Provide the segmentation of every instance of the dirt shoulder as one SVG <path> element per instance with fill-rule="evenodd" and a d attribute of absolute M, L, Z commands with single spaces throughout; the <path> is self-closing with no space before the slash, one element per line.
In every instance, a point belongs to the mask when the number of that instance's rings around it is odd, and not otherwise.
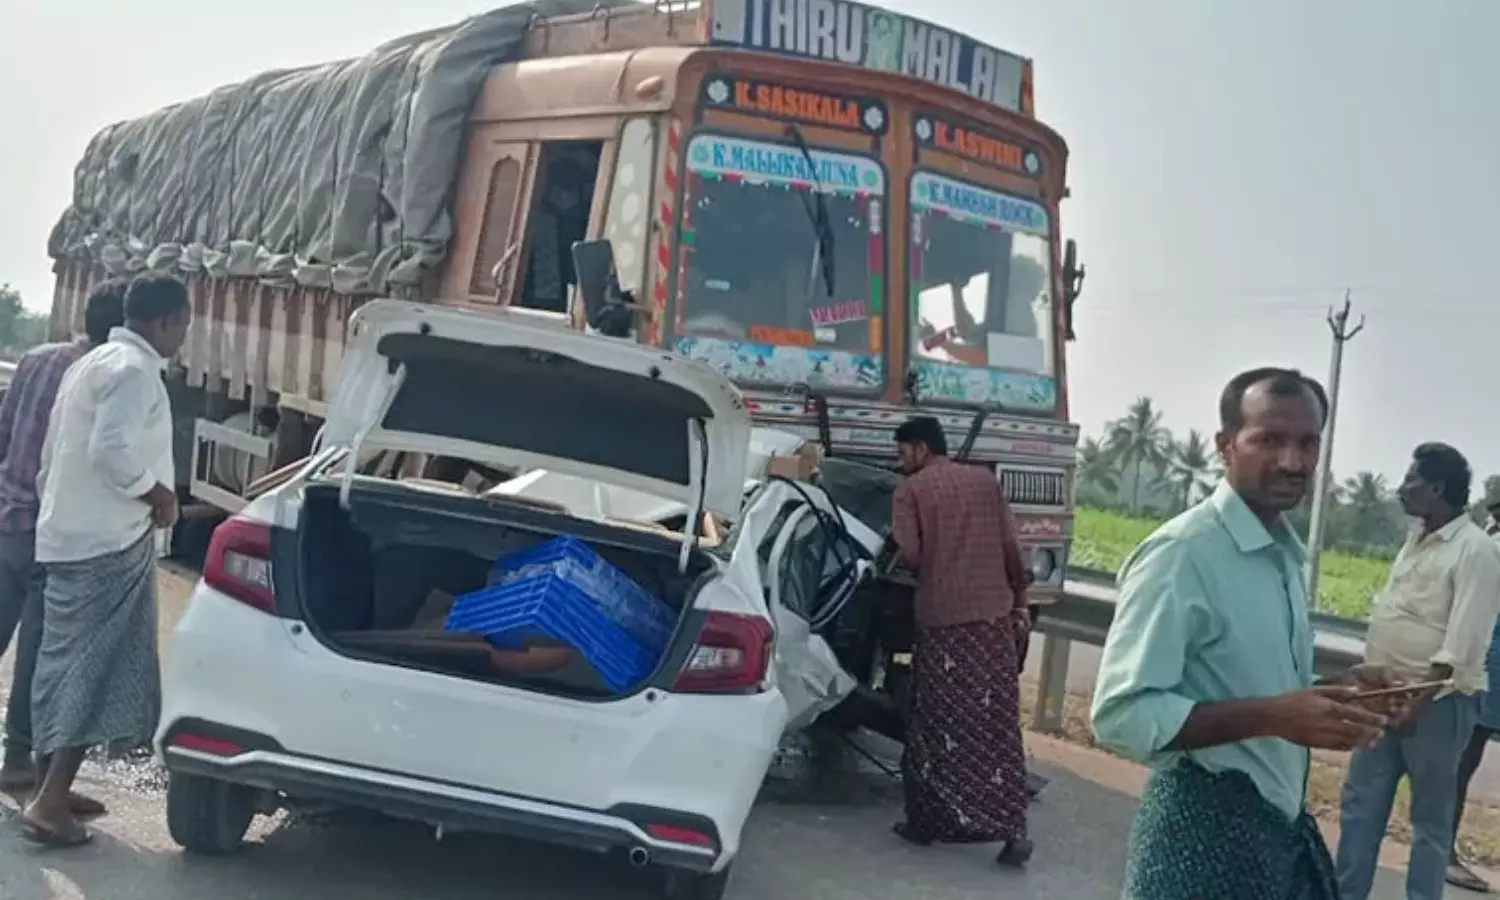
<path fill-rule="evenodd" d="M 1063 734 L 1053 738 L 1028 730 L 1027 743 L 1031 755 L 1138 797 L 1144 785 L 1147 769 L 1112 755 L 1094 742 L 1088 719 L 1089 696 L 1070 692 L 1064 703 Z M 1318 818 L 1326 834 L 1336 835 L 1339 816 L 1339 798 L 1347 767 L 1347 755 L 1320 751 L 1314 754 L 1307 801 L 1309 810 Z M 1485 867 L 1500 867 L 1500 805 L 1471 800 L 1466 810 L 1459 836 L 1460 853 L 1464 858 Z M 1403 845 L 1410 842 L 1409 796 L 1403 783 L 1386 835 Z M 1022 679 L 1022 707 L 1027 713 L 1034 708 L 1037 686 L 1033 679 Z M 1391 865 L 1404 865 L 1407 848 L 1386 846 Z"/>

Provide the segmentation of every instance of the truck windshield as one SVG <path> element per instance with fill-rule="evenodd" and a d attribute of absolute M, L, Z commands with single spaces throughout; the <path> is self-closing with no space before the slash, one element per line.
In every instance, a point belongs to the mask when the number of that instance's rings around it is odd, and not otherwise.
<path fill-rule="evenodd" d="M 884 170 L 871 158 L 700 133 L 689 144 L 680 240 L 681 272 L 677 311 L 678 349 L 686 355 L 706 359 L 738 381 L 875 390 L 883 383 L 880 315 L 884 277 Z M 808 214 L 807 194 L 822 187 L 833 248 L 833 296 L 823 275 L 816 224 Z"/>
<path fill-rule="evenodd" d="M 1043 411 L 1055 405 L 1054 356 L 1056 327 L 1051 297 L 1051 260 L 1048 211 L 1038 203 L 927 172 L 917 172 L 912 179 L 913 224 L 910 253 L 913 306 L 910 312 L 911 352 L 921 394 L 932 399 Z"/>

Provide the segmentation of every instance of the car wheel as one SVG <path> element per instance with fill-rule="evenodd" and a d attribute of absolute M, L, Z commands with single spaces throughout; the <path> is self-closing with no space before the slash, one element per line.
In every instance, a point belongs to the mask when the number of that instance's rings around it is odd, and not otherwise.
<path fill-rule="evenodd" d="M 664 896 L 667 900 L 722 900 L 726 892 L 730 876 L 731 867 L 728 866 L 716 873 L 707 873 L 678 869 L 669 870 L 666 877 Z"/>
<path fill-rule="evenodd" d="M 255 814 L 255 796 L 250 788 L 199 776 L 179 773 L 170 773 L 167 791 L 167 819 L 170 837 L 187 851 L 208 855 L 226 855 L 239 848 Z"/>

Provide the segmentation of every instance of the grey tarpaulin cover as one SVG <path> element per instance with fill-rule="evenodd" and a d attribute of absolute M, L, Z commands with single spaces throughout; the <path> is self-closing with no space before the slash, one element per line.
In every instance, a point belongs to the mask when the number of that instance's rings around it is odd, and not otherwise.
<path fill-rule="evenodd" d="M 493 65 L 520 57 L 530 19 L 632 5 L 634 0 L 537 0 L 490 11 L 457 24 L 394 40 L 359 58 L 292 70 L 274 71 L 100 131 L 76 168 L 72 201 L 48 239 L 52 257 L 91 260 L 116 274 L 152 267 L 299 284 L 351 294 L 397 293 L 416 284 L 445 257 L 452 234 L 451 199 L 472 104 Z"/>

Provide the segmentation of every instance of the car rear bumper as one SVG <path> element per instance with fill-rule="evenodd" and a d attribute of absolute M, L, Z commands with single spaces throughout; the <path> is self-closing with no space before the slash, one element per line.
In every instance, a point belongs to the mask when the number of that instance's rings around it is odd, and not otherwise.
<path fill-rule="evenodd" d="M 285 750 L 264 739 L 241 742 L 238 732 L 226 740 L 208 723 L 186 723 L 166 729 L 158 751 L 169 772 L 199 776 L 285 794 L 295 798 L 378 811 L 393 816 L 449 829 L 495 833 L 605 853 L 645 850 L 652 864 L 703 872 L 721 869 L 722 845 L 715 823 L 701 815 L 629 805 L 606 810 L 589 810 L 298 755 Z M 179 734 L 210 734 L 210 747 L 177 745 Z M 696 836 L 693 841 L 666 839 L 662 836 Z"/>

